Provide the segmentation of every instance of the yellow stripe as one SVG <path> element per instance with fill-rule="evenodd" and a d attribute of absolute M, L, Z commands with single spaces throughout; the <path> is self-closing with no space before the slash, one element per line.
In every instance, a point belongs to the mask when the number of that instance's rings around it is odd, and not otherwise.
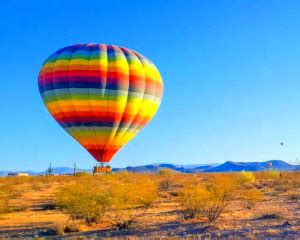
<path fill-rule="evenodd" d="M 47 108 L 52 114 L 56 114 L 61 112 L 80 111 L 84 112 L 85 111 L 90 111 L 92 105 L 93 110 L 101 111 L 106 112 L 107 110 L 107 105 L 109 110 L 112 110 L 117 113 L 123 113 L 125 104 L 126 104 L 126 113 L 131 114 L 137 113 L 138 111 L 144 115 L 152 116 L 153 110 L 159 106 L 160 102 L 156 101 L 148 100 L 143 99 L 142 106 L 139 105 L 141 101 L 129 102 L 126 103 L 126 98 L 124 98 L 119 101 L 95 100 L 63 100 L 52 102 L 46 103 Z"/>
<path fill-rule="evenodd" d="M 83 145 L 85 146 L 88 145 L 105 145 L 122 146 L 125 144 L 134 137 L 136 133 L 134 133 L 126 132 L 126 133 L 124 136 L 120 137 L 115 136 L 112 140 L 108 141 L 110 140 L 105 136 L 107 135 L 99 135 L 99 133 L 93 133 L 90 135 L 84 135 L 80 133 L 74 134 L 73 132 L 72 134 L 70 133 L 75 139 Z"/>

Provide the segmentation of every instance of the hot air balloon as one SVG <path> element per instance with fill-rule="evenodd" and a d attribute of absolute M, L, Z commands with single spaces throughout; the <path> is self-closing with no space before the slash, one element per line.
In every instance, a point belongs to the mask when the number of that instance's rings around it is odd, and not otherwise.
<path fill-rule="evenodd" d="M 110 166 L 101 171 L 104 163 L 108 164 L 115 154 L 139 132 L 153 117 L 158 109 L 162 98 L 163 90 L 163 83 L 159 72 L 153 63 L 141 54 L 127 48 L 110 45 L 98 44 L 78 44 L 60 49 L 48 57 L 41 67 L 38 80 L 39 90 L 44 103 L 50 113 L 58 123 L 98 161 L 101 166 L 94 166 L 94 172 L 102 171 L 107 172 Z"/>
<path fill-rule="evenodd" d="M 268 162 L 267 164 L 269 168 L 272 168 L 273 164 L 272 162 Z"/>

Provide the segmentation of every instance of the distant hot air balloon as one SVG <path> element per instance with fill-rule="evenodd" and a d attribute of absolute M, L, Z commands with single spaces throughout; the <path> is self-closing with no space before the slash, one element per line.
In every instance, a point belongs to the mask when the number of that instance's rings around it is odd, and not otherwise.
<path fill-rule="evenodd" d="M 269 168 L 272 168 L 273 164 L 272 162 L 268 162 L 267 164 Z"/>
<path fill-rule="evenodd" d="M 282 146 L 285 144 L 282 142 L 279 144 Z"/>
<path fill-rule="evenodd" d="M 121 147 L 129 141 L 152 119 L 159 107 L 162 98 L 163 84 L 159 72 L 153 63 L 142 55 L 132 50 L 111 45 L 97 44 L 78 44 L 60 49 L 47 58 L 41 68 L 39 75 L 39 89 L 43 100 L 49 112 L 60 125 L 75 139 L 100 163 L 108 163 Z"/>

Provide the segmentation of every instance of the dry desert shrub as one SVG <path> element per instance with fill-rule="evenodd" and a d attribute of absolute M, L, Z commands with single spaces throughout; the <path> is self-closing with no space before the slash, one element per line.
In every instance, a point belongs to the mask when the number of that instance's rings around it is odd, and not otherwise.
<path fill-rule="evenodd" d="M 208 184 L 195 186 L 186 186 L 180 191 L 179 196 L 179 201 L 182 207 L 183 211 L 183 216 L 185 219 L 192 218 L 199 216 L 205 217 L 209 222 L 213 222 L 219 218 L 226 208 L 234 199 L 234 193 L 236 189 L 235 185 L 231 180 L 227 181 L 223 181 L 226 179 L 224 177 L 220 177 L 220 179 L 216 179 Z"/>
<path fill-rule="evenodd" d="M 159 190 L 162 191 L 169 191 L 173 190 L 176 185 L 176 181 L 174 180 L 174 176 L 177 173 L 169 169 L 160 169 L 160 171 L 158 173 L 160 179 L 159 184 Z"/>
<path fill-rule="evenodd" d="M 274 169 L 270 169 L 264 172 L 264 178 L 267 179 L 271 180 L 275 180 L 280 178 L 280 172 L 278 170 Z"/>
<path fill-rule="evenodd" d="M 128 183 L 120 183 L 116 184 L 109 189 L 110 194 L 112 198 L 112 203 L 113 207 L 120 210 L 125 209 L 129 209 L 143 207 L 148 207 L 153 204 L 157 197 L 157 185 L 155 182 L 149 181 L 143 181 Z"/>
<path fill-rule="evenodd" d="M 1 193 L 0 194 L 0 214 L 10 213 L 9 212 L 11 211 L 11 207 L 9 207 L 9 198 Z"/>
<path fill-rule="evenodd" d="M 91 175 L 90 173 L 82 171 L 78 171 L 80 172 L 76 172 L 75 176 L 78 177 L 83 177 Z"/>
<path fill-rule="evenodd" d="M 102 217 L 109 206 L 111 202 L 111 197 L 106 189 L 99 186 L 94 186 L 82 184 L 70 184 L 62 187 L 56 195 L 56 202 L 59 208 L 63 210 L 70 215 L 71 218 L 76 219 L 84 220 L 86 224 L 90 225 L 91 223 L 96 222 Z"/>
<path fill-rule="evenodd" d="M 166 179 L 162 179 L 159 184 L 159 190 L 162 191 L 168 191 L 172 190 L 173 186 L 173 183 L 170 178 L 164 178 Z"/>
<path fill-rule="evenodd" d="M 203 210 L 203 206 L 208 200 L 209 195 L 210 195 L 206 189 L 202 186 L 203 187 L 197 186 L 185 186 L 179 193 L 179 201 L 183 209 L 183 216 L 185 219 L 194 218 Z"/>
<path fill-rule="evenodd" d="M 58 184 L 67 183 L 71 180 L 71 178 L 67 176 L 53 176 L 46 178 L 48 177 L 42 176 L 29 176 L 27 177 L 10 177 L 0 178 L 0 189 L 5 188 L 6 190 L 11 192 L 14 198 L 20 197 L 24 192 L 33 191 L 39 191 L 44 189 L 48 189 Z"/>
<path fill-rule="evenodd" d="M 80 232 L 81 231 L 80 226 L 78 223 L 74 222 L 70 222 L 65 225 L 63 231 L 64 229 L 64 233 Z"/>
<path fill-rule="evenodd" d="M 168 176 L 174 176 L 172 175 L 176 174 L 176 172 L 170 169 L 166 168 L 161 168 L 158 173 L 159 176 L 165 176 L 163 177 Z"/>
<path fill-rule="evenodd" d="M 293 189 L 293 185 L 292 181 L 287 180 L 279 178 L 280 179 L 275 180 L 273 184 L 274 190 L 278 192 L 288 192 L 286 191 L 291 190 Z"/>
<path fill-rule="evenodd" d="M 152 181 L 148 180 L 120 183 L 114 186 L 111 186 L 110 191 L 112 202 L 110 208 L 108 212 L 111 223 L 114 229 L 122 230 L 126 230 L 135 228 L 139 216 L 144 214 L 146 209 L 150 207 L 154 203 L 158 196 L 157 192 L 158 188 L 156 182 Z"/>
<path fill-rule="evenodd" d="M 289 191 L 295 189 L 297 185 L 297 177 L 299 173 L 287 172 L 282 172 L 282 173 L 276 170 L 270 170 L 263 172 L 261 177 L 260 178 L 260 183 L 264 186 L 270 188 L 271 188 L 276 192 L 281 192 L 281 193 Z"/>
<path fill-rule="evenodd" d="M 10 202 L 11 200 L 19 198 L 24 190 L 23 190 L 17 185 L 11 185 L 11 181 L 10 179 L 7 181 L 1 181 L 0 184 L 0 214 L 3 214 L 8 213 L 14 211 L 18 211 L 22 208 L 11 207 Z"/>
<path fill-rule="evenodd" d="M 74 222 L 69 222 L 65 224 L 58 224 L 56 225 L 52 228 L 50 230 L 51 235 L 64 235 L 66 233 L 70 233 L 79 232 L 81 231 L 80 226 L 78 223 Z"/>
<path fill-rule="evenodd" d="M 259 202 L 263 201 L 264 196 L 262 192 L 260 190 L 256 189 L 248 189 L 238 193 L 240 194 L 240 198 L 242 201 L 245 208 L 249 209 L 249 210 L 253 208 L 256 203 Z"/>
<path fill-rule="evenodd" d="M 254 176 L 253 172 L 243 171 L 239 173 L 238 172 L 237 179 L 238 184 L 243 185 L 253 183 L 255 182 L 255 174 Z"/>
<path fill-rule="evenodd" d="M 142 212 L 137 209 L 120 210 L 116 209 L 112 209 L 112 210 L 108 212 L 108 216 L 107 221 L 110 225 L 112 230 L 130 230 L 136 228 L 138 222 L 138 218 L 145 212 Z"/>
<path fill-rule="evenodd" d="M 300 200 L 300 193 L 296 192 L 290 192 L 287 196 L 286 200 L 289 202 L 299 202 Z"/>
<path fill-rule="evenodd" d="M 57 205 L 74 219 L 78 219 L 82 220 L 89 225 L 105 217 L 111 221 L 113 225 L 121 229 L 132 227 L 131 226 L 137 216 L 136 209 L 149 207 L 153 204 L 157 197 L 157 185 L 155 181 L 151 181 L 149 177 L 137 174 L 114 174 L 96 177 L 83 177 L 79 179 L 74 183 L 61 187 L 56 196 Z"/>
<path fill-rule="evenodd" d="M 62 224 L 58 224 L 56 225 L 52 228 L 48 230 L 48 234 L 51 235 L 63 235 L 64 233 L 64 226 Z"/>
<path fill-rule="evenodd" d="M 19 198 L 22 194 L 24 192 L 27 190 L 28 190 L 28 186 L 21 181 L 20 180 L 20 179 L 24 179 L 25 180 L 27 178 L 22 178 L 22 177 L 19 179 L 11 177 L 7 178 L 0 179 L 2 180 L 0 183 L 0 192 L 2 192 L 2 195 L 8 195 L 10 199 L 14 199 Z"/>
<path fill-rule="evenodd" d="M 294 172 L 293 175 L 293 180 L 292 178 L 293 184 L 293 186 L 296 188 L 300 189 L 300 171 L 296 172 Z"/>
<path fill-rule="evenodd" d="M 277 186 L 277 189 L 279 185 L 279 189 L 281 184 L 286 179 L 282 178 L 282 175 L 278 170 L 274 169 L 269 169 L 269 170 L 261 172 L 256 172 L 255 175 L 257 180 L 258 181 L 254 183 L 254 186 L 259 189 L 272 189 Z"/>

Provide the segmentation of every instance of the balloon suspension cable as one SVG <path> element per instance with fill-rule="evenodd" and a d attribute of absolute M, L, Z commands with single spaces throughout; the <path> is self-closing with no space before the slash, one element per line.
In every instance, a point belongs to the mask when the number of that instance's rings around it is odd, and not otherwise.
<path fill-rule="evenodd" d="M 102 162 L 100 163 L 95 165 L 93 169 L 93 175 L 106 174 L 111 173 L 111 167 L 108 163 L 104 163 Z"/>

